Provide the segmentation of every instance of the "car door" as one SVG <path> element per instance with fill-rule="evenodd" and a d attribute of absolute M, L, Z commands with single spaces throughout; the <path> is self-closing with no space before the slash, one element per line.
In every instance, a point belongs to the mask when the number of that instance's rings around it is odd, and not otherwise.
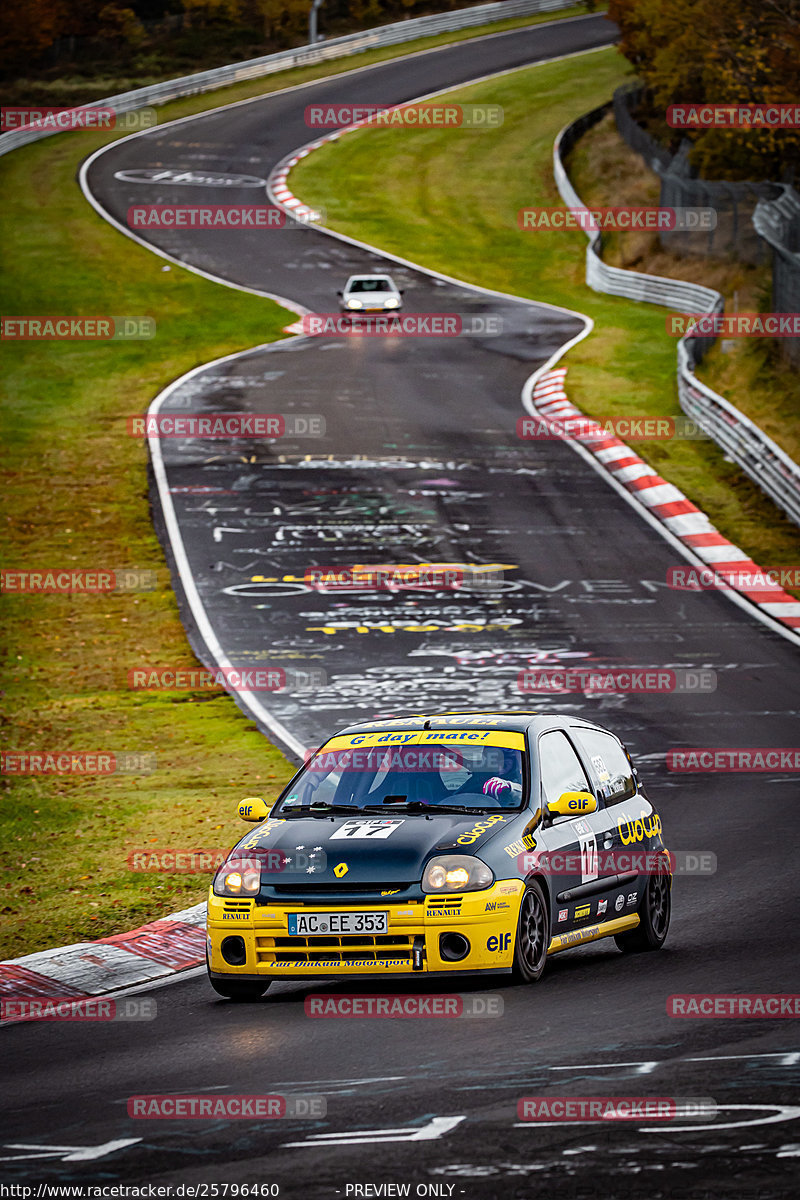
<path fill-rule="evenodd" d="M 627 832 L 632 814 L 637 817 L 642 808 L 650 808 L 646 802 L 639 803 L 637 783 L 632 765 L 623 746 L 611 733 L 583 726 L 572 731 L 592 780 L 593 788 L 602 806 L 602 816 L 598 812 L 598 844 L 600 848 L 600 873 L 608 885 L 603 897 L 608 901 L 607 919 L 636 912 L 643 879 L 637 870 L 625 869 L 635 857 L 630 851 L 638 848 L 629 846 Z"/>
<path fill-rule="evenodd" d="M 543 847 L 548 853 L 548 879 L 551 895 L 551 930 L 555 935 L 586 925 L 597 919 L 598 893 L 604 889 L 598 881 L 598 813 L 578 817 L 558 816 L 545 829 L 542 837 Z M 546 822 L 546 806 L 568 791 L 593 792 L 588 775 L 572 742 L 564 730 L 551 730 L 540 735 L 537 746 L 539 780 L 543 818 Z"/>

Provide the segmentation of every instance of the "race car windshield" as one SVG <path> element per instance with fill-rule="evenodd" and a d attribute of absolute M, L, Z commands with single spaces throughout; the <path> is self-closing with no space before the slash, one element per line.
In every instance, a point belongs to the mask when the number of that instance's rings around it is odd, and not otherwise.
<path fill-rule="evenodd" d="M 438 807 L 474 810 L 522 807 L 525 788 L 521 750 L 489 746 L 458 746 L 426 744 L 401 747 L 365 746 L 319 751 L 295 780 L 275 811 L 284 815 L 344 805 L 365 808 L 379 806 L 387 811 L 404 807 L 419 812 Z"/>

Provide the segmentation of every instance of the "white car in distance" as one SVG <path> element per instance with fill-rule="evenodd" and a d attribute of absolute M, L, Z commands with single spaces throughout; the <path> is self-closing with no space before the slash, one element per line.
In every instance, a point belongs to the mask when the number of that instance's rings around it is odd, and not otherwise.
<path fill-rule="evenodd" d="M 347 281 L 344 290 L 336 292 L 340 299 L 340 307 L 343 312 L 383 312 L 400 310 L 403 304 L 402 297 L 403 291 L 398 288 L 390 276 L 383 274 L 373 275 L 353 275 Z"/>

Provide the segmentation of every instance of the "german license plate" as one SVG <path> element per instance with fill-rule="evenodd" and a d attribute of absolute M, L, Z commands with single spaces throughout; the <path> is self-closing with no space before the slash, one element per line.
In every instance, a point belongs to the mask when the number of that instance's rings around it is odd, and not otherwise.
<path fill-rule="evenodd" d="M 293 936 L 366 934 L 386 934 L 388 929 L 388 911 L 348 912 L 342 913 L 312 912 L 288 913 L 288 934 Z"/>

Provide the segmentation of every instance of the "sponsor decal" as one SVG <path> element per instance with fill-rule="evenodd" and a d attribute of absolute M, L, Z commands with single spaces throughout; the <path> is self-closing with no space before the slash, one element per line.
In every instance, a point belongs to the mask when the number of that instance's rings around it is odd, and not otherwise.
<path fill-rule="evenodd" d="M 491 952 L 503 952 L 508 950 L 511 943 L 512 933 L 508 932 L 498 935 L 493 935 L 488 938 L 486 945 L 487 949 Z"/>
<path fill-rule="evenodd" d="M 624 896 L 621 894 L 617 896 L 615 903 L 615 909 L 617 912 L 621 911 L 624 906 L 625 901 Z"/>
<path fill-rule="evenodd" d="M 497 891 L 497 895 L 507 895 L 516 894 L 520 889 L 522 885 L 518 882 L 508 883 L 498 886 Z"/>
<path fill-rule="evenodd" d="M 597 914 L 598 916 L 602 915 L 606 913 L 608 901 L 604 900 L 599 900 L 597 908 Z"/>
<path fill-rule="evenodd" d="M 334 874 L 337 878 L 341 878 L 348 872 L 349 868 L 347 863 L 341 862 L 334 867 Z"/>
<path fill-rule="evenodd" d="M 585 919 L 589 917 L 591 913 L 591 904 L 587 904 L 575 908 L 574 917 L 577 920 Z"/>
<path fill-rule="evenodd" d="M 428 910 L 428 915 L 434 917 L 448 917 L 460 915 L 460 905 L 455 907 L 437 908 L 432 908 Z"/>
<path fill-rule="evenodd" d="M 537 844 L 536 840 L 533 836 L 526 834 L 521 838 L 505 846 L 504 850 L 511 858 L 525 853 L 526 850 L 534 850 Z"/>
<path fill-rule="evenodd" d="M 634 821 L 629 820 L 619 826 L 620 837 L 624 846 L 634 842 L 640 842 L 646 838 L 660 837 L 662 829 L 660 818 L 656 813 L 650 816 L 638 819 Z"/>
<path fill-rule="evenodd" d="M 508 909 L 509 906 L 507 902 L 495 901 L 491 901 L 486 903 L 484 912 L 490 912 Z"/>
<path fill-rule="evenodd" d="M 358 819 L 348 820 L 330 835 L 330 840 L 340 840 L 344 839 L 353 840 L 384 840 L 388 838 L 405 822 L 401 819 L 376 819 Z"/>
<path fill-rule="evenodd" d="M 558 922 L 562 922 L 568 920 L 568 909 L 560 909 L 558 913 Z"/>
<path fill-rule="evenodd" d="M 591 761 L 600 782 L 605 782 L 609 781 L 611 777 L 602 757 L 599 755 L 591 757 Z"/>
<path fill-rule="evenodd" d="M 632 906 L 636 904 L 638 896 L 636 892 L 628 893 L 626 902 L 627 906 Z"/>
<path fill-rule="evenodd" d="M 400 889 L 394 889 L 392 890 L 385 890 L 380 892 L 381 896 L 385 896 L 399 894 Z"/>
<path fill-rule="evenodd" d="M 505 816 L 496 815 L 488 817 L 484 820 L 476 823 L 472 829 L 459 836 L 456 840 L 458 845 L 470 845 L 477 841 L 490 829 L 497 823 L 501 823 L 505 820 Z"/>

